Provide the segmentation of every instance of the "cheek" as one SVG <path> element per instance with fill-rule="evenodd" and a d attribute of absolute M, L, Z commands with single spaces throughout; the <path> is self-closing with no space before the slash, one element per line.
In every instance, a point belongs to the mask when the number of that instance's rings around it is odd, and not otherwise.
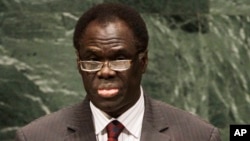
<path fill-rule="evenodd" d="M 133 87 L 138 87 L 136 86 L 140 85 L 141 77 L 142 74 L 139 67 L 134 67 L 134 69 L 133 67 L 128 75 L 127 80 L 129 85 Z"/>
<path fill-rule="evenodd" d="M 91 74 L 81 73 L 82 80 L 85 88 L 85 90 L 90 90 L 92 88 L 94 81 L 94 75 Z"/>

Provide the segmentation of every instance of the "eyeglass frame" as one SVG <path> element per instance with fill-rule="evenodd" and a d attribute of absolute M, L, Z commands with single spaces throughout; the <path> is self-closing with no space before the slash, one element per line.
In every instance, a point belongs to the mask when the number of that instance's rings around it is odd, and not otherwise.
<path fill-rule="evenodd" d="M 107 65 L 107 67 L 112 70 L 115 71 L 121 72 L 124 71 L 128 70 L 131 66 L 131 64 L 137 56 L 138 55 L 139 57 L 137 58 L 141 59 L 146 53 L 147 51 L 148 50 L 136 53 L 135 57 L 132 59 L 119 60 L 103 61 L 84 61 L 80 59 L 78 51 L 77 54 L 78 58 L 77 60 L 79 61 L 77 61 L 79 65 L 81 71 L 88 72 L 97 72 L 101 70 L 104 66 L 106 63 Z M 130 64 L 129 65 L 127 68 L 121 69 L 113 69 L 111 65 L 109 64 L 113 62 L 118 62 L 116 61 L 126 61 Z M 91 70 L 85 69 L 83 68 L 81 63 L 85 63 L 83 62 L 93 62 L 101 64 L 99 68 L 97 69 Z"/>

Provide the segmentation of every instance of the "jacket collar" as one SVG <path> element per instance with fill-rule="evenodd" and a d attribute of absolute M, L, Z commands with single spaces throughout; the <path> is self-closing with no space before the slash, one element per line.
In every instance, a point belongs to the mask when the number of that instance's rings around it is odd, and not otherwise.
<path fill-rule="evenodd" d="M 143 141 L 156 141 L 154 140 L 161 141 L 170 141 L 170 136 L 166 134 L 163 134 L 163 132 L 167 132 L 168 127 L 169 128 L 166 118 L 163 113 L 163 110 L 160 109 L 163 107 L 159 106 L 159 102 L 156 101 L 145 95 L 145 112 L 143 120 L 142 132 L 141 139 Z"/>
<path fill-rule="evenodd" d="M 72 115 L 69 117 L 72 117 L 68 120 L 69 122 L 67 126 L 67 129 L 68 133 L 66 136 L 65 141 L 94 141 L 96 140 L 93 123 L 91 110 L 90 109 L 89 105 L 89 101 L 86 97 L 85 100 L 81 103 L 72 108 Z"/>

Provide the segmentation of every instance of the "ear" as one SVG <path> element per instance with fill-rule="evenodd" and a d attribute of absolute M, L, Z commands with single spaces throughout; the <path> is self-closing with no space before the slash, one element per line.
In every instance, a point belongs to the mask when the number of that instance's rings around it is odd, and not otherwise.
<path fill-rule="evenodd" d="M 79 53 L 76 49 L 76 53 L 75 51 L 76 55 L 76 58 L 77 56 L 76 60 L 78 71 L 81 75 L 81 70 L 78 62 L 80 61 Z"/>
<path fill-rule="evenodd" d="M 147 68 L 148 62 L 148 50 L 147 50 L 142 53 L 138 55 L 140 55 L 139 58 L 141 62 L 141 66 L 143 68 L 141 69 L 143 74 L 144 73 L 145 73 Z"/>

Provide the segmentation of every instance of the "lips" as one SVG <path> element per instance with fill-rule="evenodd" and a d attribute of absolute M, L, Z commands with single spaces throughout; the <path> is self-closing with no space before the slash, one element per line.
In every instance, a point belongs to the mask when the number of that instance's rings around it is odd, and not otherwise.
<path fill-rule="evenodd" d="M 99 88 L 98 91 L 97 91 L 100 96 L 104 98 L 111 98 L 117 95 L 118 95 L 119 89 L 117 88 Z"/>

